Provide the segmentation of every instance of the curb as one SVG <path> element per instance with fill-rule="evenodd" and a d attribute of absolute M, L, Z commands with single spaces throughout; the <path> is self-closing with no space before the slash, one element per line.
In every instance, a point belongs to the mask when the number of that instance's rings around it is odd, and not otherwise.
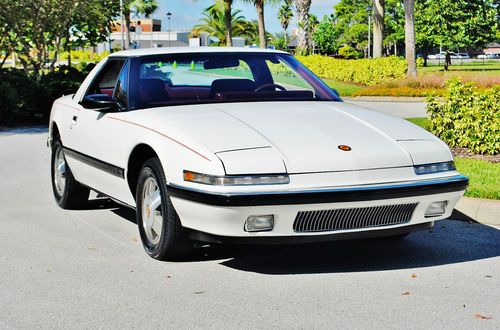
<path fill-rule="evenodd" d="M 489 225 L 500 226 L 500 200 L 479 199 L 479 198 L 462 197 L 456 205 L 455 210 L 480 223 Z"/>

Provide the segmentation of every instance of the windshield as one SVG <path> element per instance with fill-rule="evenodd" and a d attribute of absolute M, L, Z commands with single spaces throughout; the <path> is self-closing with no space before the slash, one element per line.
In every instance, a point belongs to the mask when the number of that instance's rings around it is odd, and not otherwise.
<path fill-rule="evenodd" d="M 336 93 L 325 84 L 292 56 L 287 54 L 251 53 L 209 53 L 205 54 L 171 54 L 145 57 L 133 59 L 130 83 L 130 109 L 139 109 L 169 105 L 211 103 L 260 101 L 340 101 Z"/>

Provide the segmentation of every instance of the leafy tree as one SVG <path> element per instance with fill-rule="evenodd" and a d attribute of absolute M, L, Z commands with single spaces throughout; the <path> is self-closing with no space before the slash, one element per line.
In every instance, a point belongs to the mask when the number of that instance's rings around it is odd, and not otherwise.
<path fill-rule="evenodd" d="M 210 35 L 219 39 L 219 44 L 227 44 L 227 31 L 225 23 L 225 15 L 224 8 L 217 4 L 215 4 L 206 8 L 203 13 L 204 17 L 200 21 L 202 22 L 194 27 L 191 32 L 191 36 L 198 36 L 204 31 Z M 245 20 L 244 16 L 240 15 L 241 10 L 233 10 L 231 17 L 231 30 L 234 35 L 244 37 L 252 41 L 256 39 L 258 35 L 258 30 L 255 23 Z"/>
<path fill-rule="evenodd" d="M 277 32 L 273 37 L 272 41 L 272 45 L 274 45 L 276 49 L 282 50 L 286 50 L 288 45 L 287 42 L 286 34 L 283 32 Z"/>
<path fill-rule="evenodd" d="M 117 7 L 113 4 L 117 1 L 109 0 L 100 1 L 96 0 L 83 1 L 71 0 L 18 0 L 14 1 L 0 0 L 0 26 L 4 27 L 1 31 L 6 32 L 5 38 L 1 41 L 9 44 L 4 46 L 11 52 L 16 52 L 25 71 L 35 77 L 41 74 L 43 68 L 47 65 L 53 69 L 62 45 L 68 49 L 72 46 L 81 46 L 94 45 L 102 41 L 107 37 L 112 19 L 116 14 Z"/>
<path fill-rule="evenodd" d="M 65 44 L 65 48 L 68 53 L 68 65 L 71 66 L 71 61 L 70 50 L 77 47 L 83 47 L 94 46 L 107 40 L 111 30 L 111 26 L 116 16 L 119 15 L 119 3 L 115 0 L 87 0 L 79 3 L 74 12 L 73 16 L 66 29 Z"/>
<path fill-rule="evenodd" d="M 130 33 L 131 23 L 131 14 L 138 15 L 144 15 L 148 17 L 158 8 L 158 4 L 156 0 L 123 0 L 123 15 L 125 20 L 126 30 L 126 43 L 125 47 L 128 49 L 130 45 L 131 41 Z"/>
<path fill-rule="evenodd" d="M 283 36 L 285 45 L 286 49 L 288 45 L 287 36 L 287 30 L 289 26 L 290 22 L 293 17 L 292 5 L 292 0 L 285 0 L 283 4 L 280 8 L 278 13 L 278 17 L 279 19 L 284 32 Z"/>
<path fill-rule="evenodd" d="M 496 40 L 496 34 L 499 28 L 498 9 L 498 1 L 492 0 L 442 0 L 438 1 L 426 0 L 416 1 L 415 9 L 416 13 L 415 17 L 416 21 L 416 41 L 418 46 L 423 49 L 425 56 L 433 47 L 439 47 L 448 50 L 456 50 L 466 47 L 480 47 L 488 43 Z"/>
<path fill-rule="evenodd" d="M 224 25 L 225 37 L 222 39 L 226 41 L 226 46 L 231 47 L 232 45 L 232 38 L 233 34 L 232 27 L 232 15 L 233 13 L 232 8 L 233 0 L 214 0 L 214 5 L 218 7 L 221 12 L 223 13 L 222 18 L 224 21 Z M 196 1 L 198 0 L 194 0 L 192 1 Z"/>
<path fill-rule="evenodd" d="M 11 54 L 12 52 L 12 48 L 10 40 L 10 30 L 8 27 L 7 23 L 0 21 L 0 69 L 1 69 L 7 59 Z"/>
<path fill-rule="evenodd" d="M 39 75 L 44 64 L 49 62 L 49 55 L 52 50 L 56 52 L 59 50 L 65 31 L 69 24 L 78 4 L 76 0 L 18 0 L 14 1 L 0 0 L 0 21 L 8 23 L 9 35 L 11 35 L 10 44 L 10 49 L 19 54 L 19 59 L 27 74 L 31 66 L 34 77 Z M 55 61 L 55 57 L 53 58 L 51 68 Z"/>
<path fill-rule="evenodd" d="M 366 10 L 371 6 L 372 0 L 343 0 L 334 6 L 335 15 L 336 17 L 335 28 L 339 37 L 338 42 L 341 44 L 351 45 L 361 52 L 367 45 L 368 33 L 368 16 L 370 13 Z"/>
<path fill-rule="evenodd" d="M 264 11 L 264 7 L 266 3 L 271 4 L 276 4 L 281 0 L 243 0 L 244 2 L 248 2 L 253 4 L 255 6 L 257 14 L 258 20 L 259 42 L 259 46 L 262 48 L 267 48 L 267 44 L 265 26 Z"/>
<path fill-rule="evenodd" d="M 315 43 L 320 49 L 322 54 L 333 54 L 337 52 L 339 47 L 338 38 L 338 31 L 335 27 L 335 15 L 328 16 L 326 14 L 318 25 L 313 35 L 313 39 Z"/>
<path fill-rule="evenodd" d="M 398 43 L 404 43 L 404 22 L 405 18 L 403 0 L 385 0 L 384 30 L 384 44 L 387 48 L 394 47 L 394 55 L 397 55 L 397 47 Z M 390 49 L 387 53 L 391 53 Z"/>
<path fill-rule="evenodd" d="M 310 33 L 309 22 L 310 24 L 309 17 L 310 13 L 311 0 L 295 0 L 295 5 L 297 17 L 297 23 L 299 28 L 298 39 L 297 54 L 308 54 L 310 51 Z"/>

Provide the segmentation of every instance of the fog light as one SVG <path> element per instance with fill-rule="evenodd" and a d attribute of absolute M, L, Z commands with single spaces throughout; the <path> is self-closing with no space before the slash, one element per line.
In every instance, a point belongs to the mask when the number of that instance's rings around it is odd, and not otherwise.
<path fill-rule="evenodd" d="M 269 231 L 273 229 L 274 225 L 274 215 L 252 215 L 247 218 L 247 219 L 245 223 L 244 230 L 248 232 Z"/>
<path fill-rule="evenodd" d="M 441 201 L 437 202 L 434 202 L 429 205 L 425 213 L 425 217 L 433 217 L 443 215 L 445 212 L 447 204 L 447 201 Z"/>

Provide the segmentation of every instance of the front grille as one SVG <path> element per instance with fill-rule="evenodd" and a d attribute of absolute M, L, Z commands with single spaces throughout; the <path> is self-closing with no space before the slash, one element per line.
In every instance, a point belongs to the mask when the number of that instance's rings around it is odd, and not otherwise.
<path fill-rule="evenodd" d="M 416 207 L 417 203 L 408 204 L 390 205 L 369 207 L 311 211 L 299 211 L 296 217 L 293 226 L 294 232 L 307 232 L 330 231 L 365 228 L 400 224 L 409 222 Z"/>

